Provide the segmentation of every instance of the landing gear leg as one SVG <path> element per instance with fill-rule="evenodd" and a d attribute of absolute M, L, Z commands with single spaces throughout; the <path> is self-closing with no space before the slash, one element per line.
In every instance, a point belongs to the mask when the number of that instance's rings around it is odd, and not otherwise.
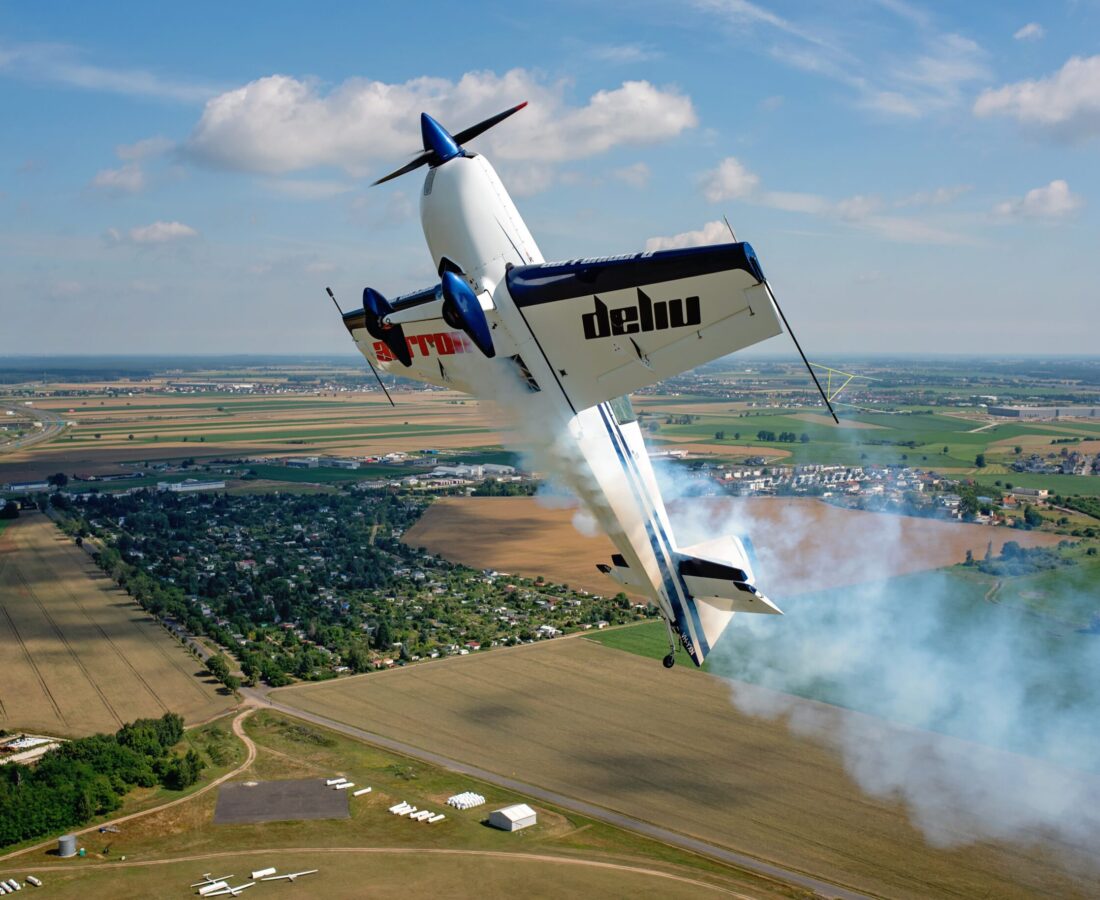
<path fill-rule="evenodd" d="M 663 659 L 663 666 L 667 669 L 671 669 L 675 664 L 676 637 L 670 622 L 666 618 L 666 624 L 668 633 L 669 645 L 669 653 Z"/>

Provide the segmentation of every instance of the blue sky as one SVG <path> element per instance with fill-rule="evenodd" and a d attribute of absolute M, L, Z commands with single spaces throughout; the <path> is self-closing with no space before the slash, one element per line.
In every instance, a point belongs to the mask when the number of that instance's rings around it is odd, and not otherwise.
<path fill-rule="evenodd" d="M 415 206 L 422 173 L 371 189 L 368 184 L 419 148 L 418 113 L 426 109 L 454 130 L 525 99 L 531 106 L 476 142 L 499 170 L 548 259 L 723 240 L 722 214 L 756 249 L 802 340 L 818 355 L 878 352 L 1095 353 L 1100 316 L 1094 262 L 1100 244 L 1100 2 L 921 4 L 898 0 L 844 3 L 719 1 L 522 4 L 470 1 L 369 10 L 365 4 L 5 4 L 0 10 L 0 97 L 6 126 L 0 154 L 0 353 L 343 352 L 352 350 L 322 291 L 330 283 L 347 308 L 368 284 L 392 296 L 434 281 Z"/>

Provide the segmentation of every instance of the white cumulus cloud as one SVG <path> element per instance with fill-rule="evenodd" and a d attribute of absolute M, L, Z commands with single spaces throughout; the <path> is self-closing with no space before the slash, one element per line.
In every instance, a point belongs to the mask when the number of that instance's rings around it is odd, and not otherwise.
<path fill-rule="evenodd" d="M 137 244 L 160 244 L 185 239 L 197 237 L 199 233 L 196 229 L 177 221 L 157 221 L 148 225 L 134 227 L 126 233 L 125 240 Z M 109 238 L 117 242 L 124 241 L 124 237 L 117 229 L 111 229 L 107 232 Z"/>
<path fill-rule="evenodd" d="M 115 149 L 116 154 L 121 160 L 130 161 L 138 161 L 160 156 L 168 152 L 173 146 L 173 142 L 168 138 L 161 136 L 155 136 L 127 145 L 118 145 Z"/>
<path fill-rule="evenodd" d="M 1034 22 L 1030 22 L 1018 29 L 1013 35 L 1014 39 L 1021 41 L 1035 41 L 1041 39 L 1045 33 L 1044 29 L 1041 24 Z"/>
<path fill-rule="evenodd" d="M 725 200 L 744 199 L 751 195 L 756 189 L 759 183 L 759 177 L 750 171 L 737 159 L 733 156 L 722 159 L 717 168 L 704 175 L 703 190 L 705 198 L 711 202 L 719 202 Z"/>
<path fill-rule="evenodd" d="M 102 190 L 115 193 L 135 193 L 141 191 L 144 187 L 146 182 L 144 173 L 140 166 L 134 163 L 128 163 L 118 168 L 101 170 L 94 176 L 91 183 L 92 187 Z"/>
<path fill-rule="evenodd" d="M 684 232 L 669 236 L 657 236 L 647 239 L 645 250 L 650 251 L 666 250 L 731 242 L 733 239 L 724 221 L 719 220 L 706 223 L 702 229 Z"/>
<path fill-rule="evenodd" d="M 994 215 L 1004 219 L 1032 219 L 1055 220 L 1065 218 L 1080 209 L 1084 204 L 1083 199 L 1071 191 L 1066 180 L 1056 179 L 1045 186 L 1032 189 L 1022 197 L 1005 201 L 994 207 Z"/>
<path fill-rule="evenodd" d="M 498 132 L 479 137 L 479 147 L 504 160 L 555 163 L 597 155 L 619 144 L 644 144 L 669 139 L 698 123 L 691 99 L 674 88 L 659 88 L 646 81 L 626 81 L 615 89 L 598 91 L 582 106 L 569 105 L 565 97 L 565 82 L 547 83 L 527 70 L 514 69 L 501 75 L 487 71 L 467 73 L 457 80 L 423 77 L 396 84 L 351 78 L 327 92 L 314 82 L 283 75 L 266 76 L 209 100 L 185 147 L 196 160 L 219 167 L 277 175 L 322 166 L 340 168 L 354 175 L 376 174 L 382 166 L 403 160 L 420 148 L 419 113 L 426 110 L 456 132 L 525 99 L 530 105 L 502 127 L 506 140 Z"/>
<path fill-rule="evenodd" d="M 1057 138 L 1077 140 L 1100 135 L 1100 54 L 1088 58 L 1072 57 L 1059 70 L 1046 78 L 1022 81 L 987 90 L 980 94 L 973 107 L 974 115 L 981 117 L 1000 115 L 1008 116 L 1027 126 L 1046 131 Z"/>
<path fill-rule="evenodd" d="M 702 178 L 701 187 L 705 198 L 712 202 L 736 199 L 755 205 L 779 210 L 828 218 L 896 242 L 927 244 L 955 244 L 972 242 L 970 238 L 915 217 L 881 214 L 887 204 L 883 197 L 867 194 L 858 194 L 835 201 L 816 193 L 765 190 L 761 179 L 734 157 L 728 157 Z M 713 221 L 700 230 L 650 239 L 650 249 L 661 249 L 710 243 L 719 230 Z M 916 194 L 890 204 L 895 207 L 945 205 L 965 191 L 966 187 L 946 187 Z"/>

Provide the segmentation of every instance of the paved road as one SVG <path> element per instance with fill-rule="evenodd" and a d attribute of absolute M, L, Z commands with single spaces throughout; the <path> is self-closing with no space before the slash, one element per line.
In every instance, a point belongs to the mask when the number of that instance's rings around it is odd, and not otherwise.
<path fill-rule="evenodd" d="M 24 449 L 30 446 L 50 440 L 61 434 L 65 427 L 65 420 L 55 412 L 14 404 L 0 404 L 0 410 L 4 411 L 11 410 L 16 412 L 17 416 L 8 416 L 4 414 L 0 420 L 7 424 L 14 422 L 21 415 L 33 418 L 43 423 L 41 428 L 32 428 L 30 432 L 23 436 L 9 442 L 0 442 L 0 452 Z"/>
<path fill-rule="evenodd" d="M 624 829 L 645 835 L 666 844 L 697 853 L 782 882 L 814 891 L 825 897 L 847 900 L 869 900 L 866 895 L 742 854 L 661 827 L 596 805 L 470 765 L 432 752 L 272 700 L 266 692 L 245 688 L 241 691 L 251 702 L 330 729 L 404 755 L 491 783 Z"/>

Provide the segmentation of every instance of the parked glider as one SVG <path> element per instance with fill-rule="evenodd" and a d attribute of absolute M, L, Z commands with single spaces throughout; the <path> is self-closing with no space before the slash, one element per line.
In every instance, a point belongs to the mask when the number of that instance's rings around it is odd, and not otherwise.
<path fill-rule="evenodd" d="M 628 394 L 779 334 L 785 322 L 753 248 L 742 242 L 547 263 L 491 164 L 461 145 L 523 108 L 525 102 L 453 136 L 427 113 L 421 115 L 423 152 L 377 184 L 427 165 L 420 203 L 423 231 L 441 282 L 424 290 L 389 299 L 370 287 L 363 291 L 363 308 L 343 314 L 343 321 L 372 368 L 486 398 L 505 411 L 530 445 L 550 449 L 556 477 L 564 481 L 612 540 L 619 552 L 597 567 L 621 585 L 650 597 L 668 625 L 670 650 L 663 665 L 674 666 L 677 641 L 700 666 L 736 612 L 781 613 L 757 587 L 749 541 L 733 534 L 688 547 L 677 544 Z"/>

